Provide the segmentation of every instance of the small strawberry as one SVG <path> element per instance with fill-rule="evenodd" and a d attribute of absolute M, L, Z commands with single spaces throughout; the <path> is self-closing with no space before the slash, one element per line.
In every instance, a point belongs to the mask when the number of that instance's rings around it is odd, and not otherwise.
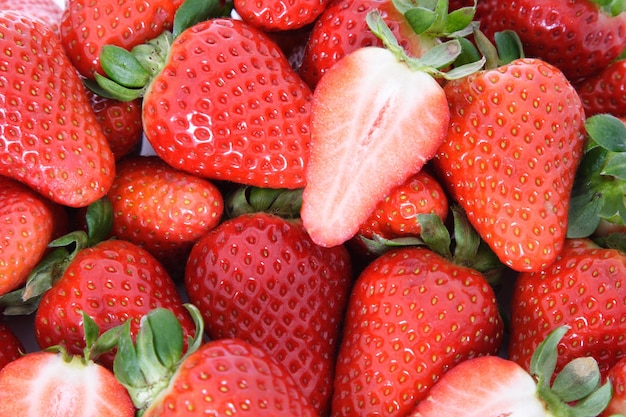
<path fill-rule="evenodd" d="M 236 11 L 243 21 L 264 31 L 281 31 L 297 29 L 305 26 L 315 21 L 318 16 L 324 11 L 330 0 L 234 0 L 233 4 Z"/>
<path fill-rule="evenodd" d="M 360 228 L 359 235 L 369 239 L 376 235 L 388 239 L 392 239 L 404 236 L 420 236 L 421 228 L 418 218 L 418 214 L 434 213 L 444 221 L 447 217 L 449 207 L 447 197 L 442 187 L 437 180 L 428 172 L 422 170 L 409 178 L 402 184 L 391 191 L 389 195 L 379 202 L 376 208 L 365 223 Z"/>
<path fill-rule="evenodd" d="M 114 330 L 97 337 L 99 329 L 90 317 L 83 313 L 82 318 L 86 348 L 77 355 L 70 355 L 63 347 L 55 346 L 47 350 L 28 353 L 13 361 L 0 370 L 0 414 L 4 416 L 89 417 L 135 417 L 135 410 L 129 393 L 110 370 L 94 362 L 92 357 L 108 350 L 115 344 L 120 331 Z"/>
<path fill-rule="evenodd" d="M 444 90 L 431 74 L 447 78 L 463 76 L 479 68 L 483 62 L 477 62 L 447 73 L 437 70 L 436 66 L 445 66 L 453 62 L 461 51 L 460 43 L 456 40 L 434 47 L 419 59 L 407 56 L 378 12 L 368 14 L 370 28 L 384 41 L 388 48 L 370 47 L 357 49 L 336 63 L 321 79 L 314 92 L 312 109 L 311 152 L 307 168 L 301 215 L 305 227 L 317 245 L 328 246 L 342 244 L 354 236 L 381 200 L 409 177 L 419 171 L 435 154 L 447 133 L 450 115 Z"/>
<path fill-rule="evenodd" d="M 532 353 L 549 332 L 562 325 L 570 326 L 572 331 L 568 332 L 559 344 L 559 360 L 556 370 L 560 370 L 567 362 L 577 357 L 590 356 L 596 359 L 603 375 L 626 353 L 626 340 L 623 336 L 626 322 L 626 295 L 623 280 L 626 276 L 626 254 L 613 249 L 603 249 L 587 239 L 568 239 L 556 260 L 549 266 L 539 271 L 521 273 L 516 282 L 511 303 L 511 320 L 509 358 L 529 370 Z"/>
<path fill-rule="evenodd" d="M 547 1 L 525 0 L 479 0 L 477 4 L 477 14 L 479 18 L 481 30 L 491 39 L 495 33 L 513 29 L 521 39 L 526 56 L 541 59 L 560 69 L 570 81 L 576 81 L 594 74 L 604 69 L 623 52 L 626 41 L 626 15 L 624 2 L 592 0 Z"/>
<path fill-rule="evenodd" d="M 17 12 L 1 10 L 0 15 L 0 48 L 3 58 L 0 67 L 0 174 L 22 181 L 47 198 L 64 205 L 74 207 L 87 205 L 103 196 L 109 188 L 114 176 L 114 158 L 94 115 L 80 79 L 51 28 L 39 20 Z"/>
<path fill-rule="evenodd" d="M 138 150 L 143 136 L 143 132 L 141 103 L 141 99 L 136 99 L 128 102 L 124 102 L 117 100 L 100 96 L 89 90 L 86 91 L 92 108 L 107 140 L 116 161 L 120 160 L 124 157 Z"/>
<path fill-rule="evenodd" d="M 190 349 L 182 356 L 183 333 L 174 316 L 168 310 L 156 309 L 144 317 L 134 345 L 126 327 L 119 340 L 119 353 L 115 360 L 114 369 L 116 377 L 128 388 L 136 406 L 143 417 L 171 417 L 185 415 L 210 415 L 221 416 L 245 414 L 257 416 L 265 415 L 280 417 L 312 417 L 317 415 L 290 374 L 273 357 L 263 350 L 239 339 L 222 339 L 203 343 L 197 336 L 204 333 L 199 310 L 189 304 L 188 308 L 196 323 L 196 337 L 189 342 Z"/>
<path fill-rule="evenodd" d="M 602 113 L 608 113 L 619 118 L 626 118 L 626 57 L 611 63 L 594 75 L 585 79 L 576 86 L 582 102 L 587 117 Z"/>
<path fill-rule="evenodd" d="M 0 323 L 0 370 L 8 364 L 21 356 L 26 352 L 21 341 L 9 326 L 3 323 Z"/>
<path fill-rule="evenodd" d="M 454 198 L 464 209 L 471 223 L 506 265 L 517 271 L 538 270 L 550 264 L 561 250 L 568 226 L 568 212 L 574 179 L 582 154 L 584 139 L 584 113 L 577 93 L 571 84 L 557 68 L 539 59 L 516 59 L 506 65 L 490 60 L 488 68 L 462 79 L 451 81 L 444 87 L 451 114 L 450 127 L 445 141 L 438 150 L 434 163 L 438 176 Z"/>
<path fill-rule="evenodd" d="M 60 7 L 59 2 L 52 0 L 0 0 L 0 10 L 9 10 L 18 11 L 22 13 L 27 13 L 41 20 L 48 25 L 55 33 L 59 33 L 59 28 L 63 13 L 63 8 Z"/>
<path fill-rule="evenodd" d="M 342 340 L 337 362 L 331 415 L 336 417 L 373 415 L 404 416 L 420 401 L 428 397 L 430 388 L 447 371 L 463 361 L 476 356 L 497 354 L 503 335 L 503 326 L 494 291 L 484 276 L 476 270 L 453 262 L 459 252 L 466 251 L 477 257 L 476 239 L 458 234 L 466 230 L 462 227 L 455 230 L 456 241 L 470 243 L 466 248 L 455 247 L 455 257 L 441 255 L 423 247 L 392 248 L 374 260 L 362 271 L 353 287 L 344 323 Z M 423 223 L 425 229 L 433 230 L 433 234 L 445 237 L 438 229 L 444 227 L 436 215 L 420 215 L 420 220 L 431 219 L 430 223 Z M 432 240 L 433 248 L 439 247 Z"/>
<path fill-rule="evenodd" d="M 173 168 L 155 156 L 130 156 L 117 165 L 116 177 L 108 194 L 113 209 L 113 221 L 111 233 L 115 237 L 132 242 L 145 249 L 160 261 L 174 278 L 184 275 L 185 262 L 194 243 L 210 230 L 217 226 L 221 219 L 224 207 L 223 198 L 218 188 L 211 182 Z"/>
<path fill-rule="evenodd" d="M 608 417 L 618 415 L 626 415 L 626 356 L 617 362 L 608 372 L 607 379 L 611 382 L 613 389 L 611 400 L 606 408 L 598 417 Z"/>
<path fill-rule="evenodd" d="M 128 0 L 100 0 L 96 1 L 88 0 L 68 0 L 61 22 L 60 35 L 64 47 L 73 64 L 82 76 L 92 79 L 95 72 L 102 73 L 100 62 L 100 50 L 105 45 L 116 45 L 123 48 L 128 49 L 154 38 L 164 31 L 172 29 L 175 13 L 183 0 L 145 0 L 140 2 Z"/>
<path fill-rule="evenodd" d="M 322 248 L 313 243 L 298 220 L 289 221 L 268 213 L 255 213 L 241 215 L 226 221 L 200 239 L 193 248 L 187 264 L 185 286 L 190 301 L 201 310 L 210 339 L 239 338 L 266 351 L 286 368 L 310 403 L 322 416 L 329 410 L 335 359 L 340 336 L 343 313 L 352 281 L 350 260 L 346 249 L 341 246 L 333 248 Z"/>
<path fill-rule="evenodd" d="M 493 417 L 508 416 L 525 417 L 548 416 L 563 416 L 594 417 L 605 408 L 611 396 L 611 383 L 606 383 L 600 387 L 600 375 L 597 363 L 591 358 L 580 358 L 572 360 L 551 384 L 553 369 L 557 359 L 557 345 L 560 338 L 569 329 L 564 326 L 553 331 L 542 343 L 535 352 L 533 359 L 533 365 L 529 373 L 515 362 L 496 356 L 485 356 L 470 359 L 457 365 L 436 382 L 426 399 L 418 403 L 414 411 L 410 412 L 409 417 Z"/>
<path fill-rule="evenodd" d="M 269 188 L 300 188 L 304 186 L 304 169 L 308 159 L 310 136 L 310 104 L 312 93 L 291 67 L 278 46 L 263 32 L 243 22 L 227 18 L 214 18 L 196 24 L 184 30 L 172 40 L 173 34 L 165 34 L 144 47 L 157 49 L 164 59 L 157 65 L 161 70 L 151 69 L 153 63 L 122 49 L 112 47 L 103 49 L 103 65 L 111 79 L 97 76 L 97 82 L 111 94 L 130 99 L 143 95 L 143 119 L 145 135 L 156 154 L 173 167 L 201 177 Z M 128 66 L 116 65 L 121 62 L 133 61 L 140 77 L 144 74 L 148 80 L 135 89 L 113 82 L 125 80 L 129 76 Z M 207 61 L 206 56 L 216 57 Z"/>
<path fill-rule="evenodd" d="M 0 224 L 0 295 L 5 294 L 23 285 L 31 272 L 44 255 L 48 244 L 52 239 L 55 227 L 54 211 L 50 202 L 24 185 L 11 179 L 0 176 L 0 216 L 2 220 Z"/>

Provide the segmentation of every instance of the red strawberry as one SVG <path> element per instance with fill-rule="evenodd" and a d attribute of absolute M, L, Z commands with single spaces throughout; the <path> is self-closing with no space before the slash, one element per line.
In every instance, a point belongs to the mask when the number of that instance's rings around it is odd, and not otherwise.
<path fill-rule="evenodd" d="M 394 6 L 391 0 L 338 0 L 331 3 L 316 21 L 309 39 L 307 43 L 299 72 L 305 82 L 312 88 L 316 86 L 322 76 L 340 59 L 359 48 L 370 46 L 383 46 L 382 42 L 369 28 L 366 22 L 366 15 L 373 10 L 379 10 L 385 21 L 399 41 L 411 56 L 420 56 L 435 44 L 432 40 L 422 39 L 416 34 L 404 17 Z"/>
<path fill-rule="evenodd" d="M 538 270 L 554 261 L 563 245 L 568 225 L 569 198 L 573 185 L 577 167 L 581 159 L 584 140 L 584 116 L 580 100 L 575 90 L 559 70 L 543 61 L 535 59 L 519 59 L 494 69 L 488 69 L 449 83 L 444 88 L 450 105 L 451 117 L 449 132 L 434 161 L 440 178 L 465 211 L 470 221 L 504 264 L 517 271 Z"/>
<path fill-rule="evenodd" d="M 337 62 L 322 78 L 315 89 L 312 108 L 311 154 L 307 168 L 301 215 L 305 227 L 317 245 L 334 246 L 345 242 L 355 235 L 381 200 L 409 177 L 419 171 L 435 154 L 446 135 L 450 116 L 446 97 L 442 88 L 431 74 L 452 78 L 452 73 L 446 74 L 429 65 L 435 62 L 437 67 L 449 65 L 458 55 L 460 48 L 457 40 L 434 47 L 420 59 L 408 57 L 393 36 L 379 12 L 370 12 L 368 24 L 389 48 L 367 47 L 358 49 Z M 476 70 L 482 62 L 456 68 L 455 76 L 461 76 Z"/>
<path fill-rule="evenodd" d="M 119 163 L 117 167 L 116 178 L 108 194 L 113 210 L 113 222 L 111 234 L 118 238 L 132 242 L 145 249 L 158 259 L 175 279 L 184 274 L 185 262 L 194 243 L 207 232 L 219 224 L 224 207 L 222 195 L 213 183 L 173 168 L 155 156 L 137 156 L 127 158 Z"/>
<path fill-rule="evenodd" d="M 50 202 L 24 185 L 8 178 L 0 177 L 0 216 L 2 220 L 0 224 L 0 295 L 5 294 L 19 287 L 25 283 L 28 276 L 44 255 L 48 244 L 52 239 L 55 228 L 54 212 Z"/>
<path fill-rule="evenodd" d="M 563 324 L 572 328 L 559 344 L 559 359 L 557 371 L 574 357 L 591 356 L 597 360 L 603 375 L 626 353 L 626 340 L 623 336 L 626 322 L 626 295 L 623 280 L 626 276 L 626 255 L 616 250 L 600 248 L 588 239 L 567 239 L 563 249 L 553 264 L 537 272 L 521 273 L 516 282 L 511 305 L 511 323 L 509 357 L 528 370 L 532 353 L 549 332 Z"/>
<path fill-rule="evenodd" d="M 148 41 L 160 35 L 163 31 L 172 29 L 175 12 L 183 0 L 145 0 L 141 2 L 126 0 L 68 0 L 61 23 L 60 34 L 65 49 L 72 62 L 81 75 L 88 78 L 93 78 L 95 72 L 102 73 L 100 62 L 100 50 L 105 45 L 115 45 L 128 49 Z"/>
<path fill-rule="evenodd" d="M 477 4 L 477 12 L 481 25 L 481 30 L 491 39 L 495 33 L 507 30 L 514 30 L 521 39 L 526 56 L 539 58 L 559 68 L 569 80 L 575 81 L 601 71 L 620 55 L 626 42 L 626 17 L 623 2 L 602 2 L 591 0 L 547 1 L 525 0 L 480 0 Z"/>
<path fill-rule="evenodd" d="M 58 2 L 54 0 L 0 0 L 0 10 L 9 10 L 18 11 L 21 13 L 27 13 L 41 20 L 51 27 L 54 32 L 58 33 L 63 11 Z"/>
<path fill-rule="evenodd" d="M 568 329 L 564 327 L 552 332 L 535 353 L 533 369 L 529 373 L 515 362 L 495 356 L 486 356 L 474 358 L 461 363 L 450 370 L 434 385 L 426 399 L 418 403 L 416 409 L 408 415 L 412 417 L 489 417 L 508 416 L 527 417 L 561 415 L 582 416 L 596 416 L 608 403 L 611 393 L 611 384 L 604 384 L 601 388 L 599 382 L 600 376 L 597 365 L 592 358 L 580 358 L 571 362 L 568 369 L 562 372 L 550 387 L 550 379 L 557 355 L 556 346 L 560 338 Z M 579 402 L 575 405 L 567 404 L 575 401 Z"/>
<path fill-rule="evenodd" d="M 313 243 L 298 221 L 289 221 L 264 212 L 238 216 L 225 222 L 199 240 L 192 250 L 187 266 L 185 285 L 190 301 L 202 311 L 208 336 L 212 339 L 239 338 L 265 350 L 282 364 L 295 379 L 299 388 L 322 416 L 329 410 L 334 366 L 343 314 L 352 279 L 348 253 L 344 247 L 322 248 Z"/>
<path fill-rule="evenodd" d="M 456 265 L 427 249 L 418 247 L 390 250 L 370 263 L 360 275 L 353 288 L 344 325 L 344 332 L 337 364 L 332 407 L 332 416 L 358 416 L 373 415 L 402 416 L 407 414 L 417 402 L 426 398 L 431 387 L 446 371 L 461 362 L 473 357 L 497 352 L 501 341 L 503 328 L 494 293 L 484 277 L 475 270 Z"/>
<path fill-rule="evenodd" d="M 143 135 L 141 99 L 137 99 L 127 102 L 123 102 L 113 99 L 100 96 L 89 90 L 87 92 L 92 108 L 108 142 L 116 161 L 121 159 L 139 148 Z"/>
<path fill-rule="evenodd" d="M 8 364 L 21 356 L 25 353 L 25 350 L 23 344 L 10 327 L 3 323 L 0 323 L 0 370 Z"/>
<path fill-rule="evenodd" d="M 448 199 L 439 181 L 423 169 L 409 178 L 401 185 L 393 189 L 389 195 L 379 202 L 374 211 L 360 228 L 359 235 L 369 239 L 376 235 L 388 239 L 392 239 L 404 236 L 420 236 L 421 228 L 418 218 L 418 214 L 434 213 L 445 221 L 448 213 Z"/>
<path fill-rule="evenodd" d="M 611 400 L 606 408 L 600 415 L 600 417 L 608 417 L 618 415 L 625 415 L 626 411 L 626 357 L 621 359 L 608 371 L 607 378 L 611 382 L 613 389 Z"/>
<path fill-rule="evenodd" d="M 22 181 L 46 197 L 61 204 L 74 207 L 87 205 L 103 196 L 109 188 L 114 176 L 114 158 L 91 109 L 81 81 L 53 31 L 43 23 L 16 12 L 0 11 L 0 50 L 4 51 L 0 72 L 0 127 L 3 136 L 0 142 L 0 174 Z"/>
<path fill-rule="evenodd" d="M 312 23 L 325 9 L 330 0 L 234 0 L 233 5 L 238 15 L 247 23 L 264 31 L 280 31 L 297 29 Z"/>
<path fill-rule="evenodd" d="M 237 415 L 242 414 L 293 417 L 312 417 L 317 415 L 290 374 L 273 357 L 263 350 L 239 339 L 220 339 L 203 344 L 197 336 L 190 344 L 190 348 L 185 355 L 181 356 L 183 336 L 180 326 L 171 312 L 157 308 L 142 319 L 141 329 L 134 345 L 126 328 L 119 338 L 119 353 L 115 361 L 115 375 L 129 390 L 139 413 L 145 417 L 171 417 L 185 415 Z M 203 333 L 202 320 L 198 309 L 189 304 L 189 309 L 197 325 L 196 335 Z"/>
<path fill-rule="evenodd" d="M 622 118 L 626 118 L 626 59 L 621 59 L 610 64 L 605 68 L 601 69 L 596 75 L 587 78 L 577 85 L 577 92 L 578 90 L 587 117 L 602 113 L 609 113 L 616 117 Z"/>
<path fill-rule="evenodd" d="M 187 335 L 193 334 L 193 323 L 183 306 L 182 300 L 173 281 L 157 260 L 146 251 L 131 243 L 121 240 L 106 240 L 92 247 L 80 249 L 74 256 L 62 275 L 42 296 L 35 318 L 35 330 L 37 341 L 42 348 L 54 345 L 63 345 L 69 353 L 79 354 L 85 347 L 82 328 L 82 312 L 86 312 L 93 319 L 103 332 L 119 324 L 129 321 L 132 333 L 136 334 L 140 319 L 154 308 L 161 307 L 171 310 L 181 321 Z M 110 366 L 115 352 L 108 352 L 97 359 L 99 363 Z"/>

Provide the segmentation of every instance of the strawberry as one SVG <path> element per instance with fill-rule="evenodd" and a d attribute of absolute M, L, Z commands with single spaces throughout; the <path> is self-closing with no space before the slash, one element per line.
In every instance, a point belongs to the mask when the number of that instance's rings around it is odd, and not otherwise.
<path fill-rule="evenodd" d="M 539 59 L 516 59 L 509 63 L 475 73 L 465 78 L 451 81 L 444 87 L 451 111 L 450 128 L 446 139 L 437 152 L 434 164 L 438 175 L 454 199 L 464 208 L 471 223 L 504 263 L 515 271 L 538 270 L 552 263 L 562 248 L 568 225 L 569 199 L 584 143 L 584 115 L 579 97 L 570 83 L 557 68 Z"/>
<path fill-rule="evenodd" d="M 63 10 L 57 2 L 53 0 L 0 0 L 0 10 L 9 10 L 18 11 L 22 13 L 28 13 L 32 16 L 41 20 L 48 25 L 54 32 L 58 33 L 63 11 Z"/>
<path fill-rule="evenodd" d="M 587 117 L 602 113 L 608 113 L 620 118 L 626 118 L 626 57 L 611 63 L 594 75 L 585 79 L 576 86 L 582 102 Z"/>
<path fill-rule="evenodd" d="M 9 326 L 0 322 L 0 370 L 8 364 L 21 356 L 25 351 L 24 347 L 21 341 Z"/>
<path fill-rule="evenodd" d="M 615 249 L 603 249 L 587 239 L 568 239 L 556 260 L 549 266 L 539 271 L 521 273 L 516 282 L 511 303 L 511 320 L 509 357 L 526 369 L 530 367 L 531 354 L 549 332 L 562 324 L 572 328 L 559 343 L 559 360 L 556 370 L 560 370 L 570 360 L 577 357 L 590 356 L 596 359 L 603 376 L 626 353 L 626 341 L 623 336 L 626 319 L 626 297 L 623 280 L 626 275 L 626 255 Z"/>
<path fill-rule="evenodd" d="M 332 246 L 344 243 L 354 235 L 384 197 L 418 171 L 433 157 L 446 136 L 450 116 L 447 99 L 441 86 L 431 74 L 449 78 L 465 75 L 481 66 L 469 64 L 470 69 L 456 68 L 456 74 L 444 73 L 429 64 L 436 61 L 438 67 L 450 64 L 460 54 L 460 44 L 456 40 L 434 47 L 420 59 L 407 57 L 378 12 L 368 14 L 370 26 L 389 48 L 367 47 L 358 49 L 337 62 L 322 78 L 315 88 L 312 109 L 311 153 L 307 168 L 301 215 L 304 225 L 314 242 L 323 246 Z"/>
<path fill-rule="evenodd" d="M 392 190 L 389 195 L 379 202 L 374 211 L 360 228 L 359 235 L 369 239 L 376 235 L 388 239 L 392 239 L 403 236 L 420 236 L 421 228 L 418 218 L 419 214 L 435 213 L 445 222 L 448 212 L 448 200 L 444 190 L 437 180 L 428 172 L 422 170 L 407 179 L 404 183 Z"/>
<path fill-rule="evenodd" d="M 185 286 L 190 301 L 201 310 L 205 323 L 207 335 L 212 339 L 238 338 L 264 350 L 281 363 L 294 378 L 301 391 L 321 416 L 327 414 L 330 404 L 334 365 L 344 310 L 352 280 L 350 260 L 346 249 L 341 246 L 333 248 L 322 248 L 313 243 L 298 220 L 289 221 L 268 213 L 253 213 L 241 215 L 226 221 L 200 239 L 193 248 L 187 264 Z"/>
<path fill-rule="evenodd" d="M 591 358 L 579 358 L 572 361 L 567 369 L 561 373 L 550 387 L 550 379 L 557 355 L 556 347 L 559 339 L 569 329 L 565 326 L 554 330 L 538 348 L 534 355 L 533 368 L 528 372 L 515 362 L 496 356 L 485 356 L 470 359 L 457 365 L 436 382 L 426 399 L 418 403 L 414 411 L 408 415 L 412 417 L 445 416 L 449 417 L 546 416 L 561 415 L 594 417 L 605 408 L 611 395 L 611 384 L 607 383 L 599 387 L 600 374 L 596 362 Z M 575 405 L 567 404 L 576 401 Z"/>
<path fill-rule="evenodd" d="M 605 410 L 600 415 L 600 417 L 608 417 L 618 415 L 624 415 L 626 412 L 626 356 L 617 362 L 607 373 L 607 378 L 612 385 L 613 389 L 611 400 Z"/>
<path fill-rule="evenodd" d="M 360 274 L 353 287 L 344 322 L 342 340 L 337 361 L 332 407 L 332 416 L 357 416 L 372 415 L 405 416 L 418 401 L 425 399 L 434 383 L 451 368 L 472 357 L 498 353 L 503 334 L 503 326 L 494 292 L 483 274 L 472 268 L 455 264 L 455 257 L 439 254 L 426 247 L 392 248 L 371 262 Z M 477 257 L 476 247 L 470 248 L 477 240 L 461 234 L 465 228 L 455 229 L 456 240 L 459 244 L 455 252 L 467 251 Z M 445 228 L 436 215 L 420 215 L 420 220 L 431 219 L 424 227 L 443 237 L 438 228 Z M 472 245 L 460 249 L 462 241 Z"/>
<path fill-rule="evenodd" d="M 143 118 L 145 135 L 156 154 L 173 167 L 201 177 L 269 188 L 300 188 L 304 186 L 304 168 L 308 159 L 310 136 L 310 103 L 312 94 L 309 88 L 302 82 L 276 44 L 261 31 L 243 22 L 227 18 L 214 18 L 195 24 L 183 31 L 172 41 L 172 34 L 165 34 L 146 48 L 159 48 L 171 44 L 171 48 L 160 51 L 166 59 L 151 81 L 139 88 L 129 88 L 115 83 L 128 75 L 126 66 L 115 66 L 119 60 L 132 60 L 142 74 L 149 76 L 150 72 L 141 66 L 151 67 L 152 63 L 118 48 L 105 48 L 103 62 L 111 79 L 97 77 L 100 86 L 121 97 L 133 99 L 143 94 Z M 206 56 L 218 57 L 207 62 Z"/>
<path fill-rule="evenodd" d="M 489 38 L 493 38 L 494 34 L 506 30 L 514 30 L 521 39 L 526 56 L 542 59 L 560 69 L 570 81 L 575 81 L 593 75 L 606 67 L 622 53 L 626 40 L 626 15 L 623 2 L 615 1 L 575 0 L 564 1 L 508 0 L 479 0 L 476 11 L 481 24 L 481 29 Z"/>
<path fill-rule="evenodd" d="M 0 11 L 0 47 L 3 57 L 0 69 L 0 129 L 3 139 L 0 143 L 0 174 L 22 181 L 47 198 L 64 205 L 74 207 L 87 205 L 103 196 L 109 188 L 114 176 L 114 159 L 106 140 L 97 123 L 88 101 L 81 81 L 53 31 L 41 21 L 13 11 Z"/>
<path fill-rule="evenodd" d="M 115 0 L 68 0 L 60 25 L 60 36 L 64 47 L 73 64 L 82 76 L 92 79 L 95 72 L 102 73 L 100 62 L 100 50 L 105 45 L 115 45 L 128 49 L 154 38 L 164 31 L 172 29 L 175 13 L 183 0 L 148 0 L 141 2 L 126 0 L 119 1 Z"/>
<path fill-rule="evenodd" d="M 173 281 L 156 259 L 146 251 L 131 243 L 121 240 L 105 240 L 91 247 L 80 247 L 80 241 L 73 243 L 79 245 L 62 274 L 41 297 L 35 316 L 35 333 L 37 341 L 41 348 L 63 344 L 69 353 L 78 354 L 85 348 L 85 342 L 82 336 L 82 312 L 86 312 L 104 332 L 117 325 L 129 321 L 133 334 L 138 330 L 141 317 L 156 307 L 167 308 L 176 314 L 185 329 L 185 334 L 190 335 L 193 331 L 193 323 L 183 306 L 182 300 Z M 115 351 L 110 351 L 97 358 L 98 362 L 110 368 Z"/>
<path fill-rule="evenodd" d="M 83 314 L 87 349 L 79 355 L 71 355 L 61 347 L 55 346 L 48 350 L 28 353 L 13 361 L 0 370 L 0 414 L 7 416 L 91 417 L 99 416 L 124 417 L 134 417 L 135 411 L 131 398 L 125 387 L 118 381 L 110 370 L 94 362 L 90 355 L 105 351 L 115 343 L 116 334 L 110 333 L 97 338 L 99 330 L 91 318 Z"/>
<path fill-rule="evenodd" d="M 89 90 L 86 91 L 92 108 L 107 140 L 116 161 L 120 160 L 124 157 L 138 150 L 143 136 L 143 132 L 141 104 L 141 99 L 137 99 L 127 102 L 123 102 L 113 99 L 100 96 Z"/>
<path fill-rule="evenodd" d="M 0 295 L 5 294 L 17 288 L 25 283 L 28 276 L 44 255 L 48 244 L 52 238 L 55 228 L 54 211 L 50 202 L 21 183 L 5 177 L 0 177 L 0 215 L 2 219 L 0 226 Z"/>
<path fill-rule="evenodd" d="M 213 183 L 173 168 L 155 156 L 136 156 L 129 157 L 118 164 L 115 180 L 108 194 L 114 215 L 111 234 L 118 238 L 132 242 L 145 249 L 158 259 L 166 268 L 173 278 L 183 275 L 185 262 L 194 243 L 208 231 L 217 226 L 220 222 L 224 206 L 222 195 Z"/>
<path fill-rule="evenodd" d="M 236 11 L 243 21 L 264 31 L 281 31 L 298 29 L 312 23 L 324 11 L 330 0 L 268 0 L 262 1 L 240 0 L 234 0 L 233 4 Z"/>
<path fill-rule="evenodd" d="M 413 56 L 421 56 L 425 51 L 434 45 L 433 41 L 420 38 L 413 30 L 405 18 L 394 6 L 391 0 L 338 0 L 331 3 L 315 22 L 310 36 L 306 45 L 299 72 L 302 78 L 311 88 L 315 88 L 321 77 L 340 59 L 359 48 L 369 46 L 383 46 L 382 42 L 369 28 L 366 22 L 366 15 L 373 10 L 379 10 L 383 18 L 403 47 Z"/>

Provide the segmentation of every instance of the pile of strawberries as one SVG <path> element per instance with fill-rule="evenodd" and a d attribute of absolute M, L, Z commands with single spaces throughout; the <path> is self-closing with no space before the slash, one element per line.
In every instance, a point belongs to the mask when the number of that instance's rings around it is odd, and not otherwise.
<path fill-rule="evenodd" d="M 0 310 L 0 415 L 7 416 L 382 416 L 605 416 L 626 414 L 626 6 L 623 0 L 514 1 L 492 0 L 183 0 L 68 0 L 63 9 L 53 0 L 0 0 Z M 30 331 L 37 348 L 18 339 Z"/>

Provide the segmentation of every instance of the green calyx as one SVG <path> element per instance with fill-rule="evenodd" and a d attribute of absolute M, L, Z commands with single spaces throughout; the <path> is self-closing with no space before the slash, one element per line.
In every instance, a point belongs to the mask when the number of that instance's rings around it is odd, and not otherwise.
<path fill-rule="evenodd" d="M 158 308 L 149 312 L 146 316 L 142 317 L 140 327 L 134 342 L 130 332 L 130 322 L 119 327 L 120 334 L 117 338 L 117 352 L 114 360 L 113 371 L 116 377 L 127 389 L 140 416 L 152 404 L 162 391 L 166 389 L 179 366 L 187 357 L 198 349 L 203 342 L 204 326 L 200 311 L 194 306 L 190 304 L 185 304 L 195 324 L 195 335 L 187 341 L 187 350 L 183 355 L 184 343 L 184 337 L 182 328 L 178 320 L 171 311 L 163 308 Z"/>
<path fill-rule="evenodd" d="M 302 195 L 303 189 L 273 189 L 249 186 L 242 186 L 237 188 L 228 194 L 225 200 L 225 210 L 227 218 L 234 218 L 240 215 L 262 212 L 273 214 L 286 219 L 294 219 L 299 217 L 302 204 Z"/>
<path fill-rule="evenodd" d="M 625 11 L 626 11 L 626 0 L 590 0 L 594 3 L 605 13 L 610 16 L 616 16 Z"/>
<path fill-rule="evenodd" d="M 99 200 L 93 203 L 87 208 L 85 220 L 87 225 L 87 232 L 81 230 L 73 231 L 50 242 L 47 246 L 51 249 L 45 257 L 40 261 L 29 275 L 24 286 L 6 294 L 0 296 L 0 305 L 3 309 L 3 315 L 27 315 L 35 312 L 44 293 L 51 288 L 54 284 L 64 273 L 66 269 L 81 250 L 90 247 L 107 238 L 112 227 L 113 217 L 112 207 L 109 199 L 105 196 Z"/>
<path fill-rule="evenodd" d="M 569 363 L 552 379 L 557 364 L 558 348 L 558 343 L 569 330 L 569 326 L 561 326 L 552 331 L 548 336 L 537 348 L 531 360 L 530 367 L 530 374 L 537 380 L 537 394 L 546 404 L 549 414 L 555 417 L 591 417 L 596 416 L 604 410 L 610 401 L 612 393 L 611 383 L 607 382 L 601 385 L 600 371 L 596 360 L 590 357 L 576 358 Z"/>
<path fill-rule="evenodd" d="M 626 224 L 626 127 L 620 119 L 608 114 L 600 114 L 588 118 L 585 122 L 585 126 L 588 136 L 583 157 L 577 171 L 571 199 L 569 212 L 568 237 L 573 238 L 590 237 L 602 220 L 621 225 Z"/>
<path fill-rule="evenodd" d="M 472 21 L 476 7 L 467 7 L 448 13 L 448 0 L 424 0 L 417 2 L 409 0 L 393 0 L 394 5 L 404 16 L 415 32 L 423 38 L 437 39 L 433 47 L 429 49 L 419 58 L 408 55 L 399 43 L 377 9 L 368 13 L 366 20 L 369 28 L 383 43 L 386 48 L 391 51 L 398 60 L 406 63 L 412 70 L 425 72 L 433 76 L 450 80 L 464 77 L 481 69 L 485 63 L 485 59 L 473 53 L 468 54 L 465 47 L 471 45 L 464 37 L 472 33 L 476 24 Z M 450 39 L 444 42 L 438 41 L 445 38 Z"/>

